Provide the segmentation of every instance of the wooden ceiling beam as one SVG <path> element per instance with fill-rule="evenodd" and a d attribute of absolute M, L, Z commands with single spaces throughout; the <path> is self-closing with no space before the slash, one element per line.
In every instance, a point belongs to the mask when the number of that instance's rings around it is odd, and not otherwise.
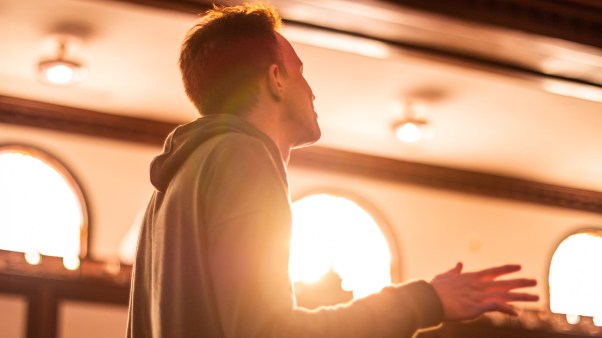
<path fill-rule="evenodd" d="M 489 26 L 493 26 L 526 32 L 537 35 L 557 38 L 595 47 L 602 48 L 602 2 L 593 0 L 454 0 L 380 0 L 384 2 L 399 6 L 412 8 Z"/>

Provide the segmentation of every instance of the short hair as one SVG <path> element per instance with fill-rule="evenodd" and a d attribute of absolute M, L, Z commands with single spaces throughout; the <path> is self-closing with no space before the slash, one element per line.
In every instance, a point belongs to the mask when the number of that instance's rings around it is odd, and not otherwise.
<path fill-rule="evenodd" d="M 250 109 L 257 101 L 260 77 L 265 73 L 271 64 L 283 64 L 275 32 L 279 31 L 282 21 L 275 9 L 268 5 L 256 3 L 229 7 L 215 6 L 204 14 L 197 24 L 190 29 L 182 46 L 179 63 L 186 93 L 201 115 L 228 114 L 241 114 Z"/>

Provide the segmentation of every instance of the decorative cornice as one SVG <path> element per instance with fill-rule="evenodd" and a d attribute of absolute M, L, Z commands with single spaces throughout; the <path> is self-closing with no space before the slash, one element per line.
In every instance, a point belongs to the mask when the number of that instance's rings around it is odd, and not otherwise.
<path fill-rule="evenodd" d="M 485 196 L 573 209 L 602 213 L 602 192 L 578 189 L 536 182 L 510 177 L 478 172 L 424 164 L 324 148 L 313 147 L 294 151 L 290 160 L 291 165 L 308 166 L 320 169 L 324 169 L 398 182 L 415 184 L 438 189 L 442 189 Z"/>
<path fill-rule="evenodd" d="M 435 188 L 492 197 L 586 211 L 598 213 L 602 213 L 602 192 L 578 189 L 547 184 L 491 174 L 430 165 L 318 147 L 317 146 L 293 151 L 290 163 L 294 166 L 310 167 L 319 170 L 327 170 L 394 182 L 409 183 Z M 56 105 L 12 97 L 0 96 L 0 123 L 20 125 L 56 130 L 66 132 L 161 146 L 167 134 L 176 127 L 177 123 L 114 115 L 70 107 Z"/>
<path fill-rule="evenodd" d="M 562 39 L 600 48 L 602 48 L 602 2 L 594 0 L 454 0 L 380 0 L 387 3 L 422 10 L 491 26 L 497 26 L 526 32 L 534 34 Z"/>
<path fill-rule="evenodd" d="M 36 127 L 92 136 L 97 136 L 140 143 L 161 145 L 167 134 L 176 127 L 178 123 L 172 123 L 147 119 L 115 115 L 82 109 L 5 96 L 0 96 L 0 123 L 4 123 Z"/>

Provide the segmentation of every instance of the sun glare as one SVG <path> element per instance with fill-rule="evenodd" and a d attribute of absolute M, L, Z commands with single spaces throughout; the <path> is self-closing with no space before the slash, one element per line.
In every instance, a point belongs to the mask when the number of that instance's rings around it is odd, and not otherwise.
<path fill-rule="evenodd" d="M 581 232 L 570 236 L 563 241 L 558 247 L 552 258 L 549 275 L 550 303 L 551 310 L 556 313 L 566 314 L 568 322 L 577 323 L 580 316 L 594 317 L 595 322 L 602 319 L 602 271 L 600 264 L 602 260 L 602 237 L 596 233 Z"/>
<path fill-rule="evenodd" d="M 343 290 L 352 291 L 355 299 L 361 298 L 379 291 L 384 287 L 391 284 L 391 255 L 385 238 L 379 227 L 374 220 L 366 211 L 350 200 L 325 194 L 307 196 L 293 203 L 293 223 L 289 272 L 290 277 L 293 282 L 316 282 L 331 269 L 341 277 Z"/>
<path fill-rule="evenodd" d="M 36 261 L 35 254 L 63 257 L 67 256 L 71 257 L 80 255 L 80 235 L 83 224 L 82 207 L 77 195 L 63 176 L 48 163 L 25 152 L 0 149 L 0 249 L 22 252 L 27 253 L 32 262 Z"/>

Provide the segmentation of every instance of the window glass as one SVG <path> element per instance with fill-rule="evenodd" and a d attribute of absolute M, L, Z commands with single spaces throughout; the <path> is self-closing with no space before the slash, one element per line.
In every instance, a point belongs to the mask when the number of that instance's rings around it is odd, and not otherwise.
<path fill-rule="evenodd" d="M 87 215 L 82 193 L 71 175 L 59 162 L 48 155 L 36 149 L 22 146 L 0 146 L 0 249 L 23 252 L 35 263 L 37 254 L 73 258 L 85 255 L 87 239 Z"/>
<path fill-rule="evenodd" d="M 566 314 L 568 321 L 574 324 L 578 322 L 580 316 L 594 317 L 594 321 L 602 326 L 602 264 L 602 231 L 598 230 L 575 233 L 563 240 L 556 250 L 552 258 L 549 272 L 550 306 L 552 312 Z"/>
<path fill-rule="evenodd" d="M 384 287 L 391 284 L 391 254 L 385 237 L 372 216 L 357 204 L 346 198 L 325 194 L 317 194 L 305 197 L 293 203 L 293 223 L 289 272 L 291 280 L 295 283 L 298 304 L 300 288 L 314 284 L 316 289 L 330 289 L 332 294 L 337 292 L 340 296 L 338 300 L 345 301 L 345 297 L 357 299 L 379 291 Z M 328 292 L 324 292 L 320 295 L 312 291 L 318 299 L 329 297 Z M 335 291 L 331 286 L 341 286 Z M 331 305 L 322 303 L 313 305 Z M 340 303 L 335 299 L 332 303 Z"/>

